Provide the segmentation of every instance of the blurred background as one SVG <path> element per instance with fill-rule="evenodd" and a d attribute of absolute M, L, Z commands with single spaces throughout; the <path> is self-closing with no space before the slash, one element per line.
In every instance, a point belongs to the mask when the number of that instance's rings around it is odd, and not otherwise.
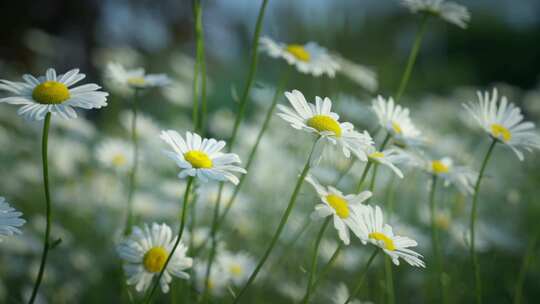
<path fill-rule="evenodd" d="M 122 263 L 113 249 L 121 234 L 125 201 L 125 174 L 100 165 L 96 155 L 101 143 L 111 138 L 129 140 L 130 96 L 116 91 L 103 77 L 107 62 L 118 62 L 128 67 L 143 67 L 150 73 L 165 73 L 174 80 L 171 86 L 144 95 L 140 127 L 144 156 L 135 203 L 138 221 L 164 221 L 174 226 L 178 203 L 185 186 L 175 178 L 176 167 L 159 154 L 164 146 L 157 137 L 160 129 L 171 128 L 183 132 L 190 129 L 195 44 L 191 1 L 183 0 L 137 1 L 119 0 L 0 1 L 0 79 L 18 80 L 23 73 L 43 74 L 49 66 L 62 73 L 76 66 L 89 76 L 86 80 L 100 84 L 111 93 L 108 108 L 82 113 L 83 118 L 71 121 L 54 120 L 51 147 L 54 234 L 62 237 L 62 245 L 53 251 L 39 300 L 45 303 L 89 303 L 122 301 Z M 496 87 L 522 108 L 528 121 L 540 122 L 540 0 L 459 0 L 473 14 L 468 29 L 463 30 L 432 17 L 404 100 L 418 125 L 431 140 L 430 154 L 437 156 L 449 155 L 478 171 L 479 160 L 487 148 L 487 139 L 474 128 L 460 104 L 476 99 L 475 91 Z M 378 90 L 367 91 L 346 77 L 319 78 L 293 73 L 286 89 L 300 89 L 310 100 L 316 95 L 332 97 L 342 115 L 361 129 L 373 130 L 376 121 L 369 111 L 371 100 L 377 94 L 388 96 L 395 92 L 420 21 L 396 0 L 377 1 L 337 0 L 270 0 L 261 34 L 289 43 L 314 41 L 352 61 L 371 68 L 378 74 Z M 539 232 L 540 159 L 537 154 L 529 154 L 522 164 L 508 149 L 498 148 L 490 165 L 481 200 L 479 237 L 486 303 L 510 303 L 514 298 L 515 288 L 526 253 L 539 253 L 533 242 Z M 18 303 L 29 293 L 38 265 L 44 221 L 39 148 L 41 124 L 25 122 L 15 114 L 16 107 L 1 104 L 0 115 L 0 193 L 28 219 L 22 236 L 9 238 L 0 243 L 0 302 Z M 233 252 L 246 251 L 257 260 L 276 225 L 310 140 L 298 144 L 300 134 L 274 119 L 235 211 L 221 240 Z M 209 136 L 228 139 L 236 109 L 234 94 L 242 89 L 247 75 L 251 38 L 261 1 L 250 0 L 202 1 L 208 78 Z M 465 239 L 470 200 L 449 187 L 440 192 L 441 225 L 451 302 L 471 301 L 472 283 Z M 375 195 L 380 202 L 395 201 L 392 222 L 420 243 L 419 251 L 430 260 L 429 227 L 427 217 L 427 176 L 411 171 L 405 180 L 394 180 L 388 172 L 380 176 L 381 191 Z M 277 261 L 280 270 L 263 276 L 245 303 L 292 303 L 302 296 L 311 243 L 318 228 L 310 227 L 286 261 Z M 286 64 L 261 54 L 254 88 L 237 151 L 244 158 L 252 144 L 279 77 Z M 396 287 L 398 303 L 432 303 L 433 282 L 420 271 L 404 265 L 396 269 Z M 350 286 L 367 252 L 359 245 L 349 250 L 314 302 L 328 304 L 336 283 L 343 282 Z M 523 303 L 536 303 L 539 297 L 540 261 L 532 259 L 524 276 Z M 284 243 L 295 235 L 316 200 L 313 190 L 305 185 L 300 206 L 284 237 Z M 385 303 L 381 264 L 374 268 L 360 300 Z M 201 230 L 209 221 L 216 190 L 212 186 L 200 188 Z M 327 161 L 317 174 L 332 181 L 337 169 L 346 167 L 346 160 Z M 328 232 L 326 258 L 336 245 L 336 236 Z M 216 293 L 216 304 L 232 298 L 226 289 Z M 283 168 L 283 180 L 273 177 L 275 167 Z M 270 216 L 274 220 L 260 224 L 260 216 Z"/>

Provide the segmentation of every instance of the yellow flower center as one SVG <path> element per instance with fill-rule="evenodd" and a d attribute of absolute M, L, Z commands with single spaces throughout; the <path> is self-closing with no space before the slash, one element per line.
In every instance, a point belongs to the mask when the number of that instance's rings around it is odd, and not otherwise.
<path fill-rule="evenodd" d="M 32 94 L 32 98 L 36 101 L 41 104 L 60 104 L 69 99 L 70 97 L 70 93 L 66 85 L 60 82 L 54 81 L 45 81 L 34 88 Z"/>
<path fill-rule="evenodd" d="M 435 160 L 431 162 L 432 171 L 437 174 L 447 173 L 449 171 L 449 167 L 446 164 L 439 160 Z"/>
<path fill-rule="evenodd" d="M 301 45 L 297 44 L 291 44 L 286 47 L 286 51 L 293 55 L 295 58 L 301 61 L 307 62 L 309 61 L 311 56 L 309 52 Z"/>
<path fill-rule="evenodd" d="M 491 132 L 492 136 L 496 138 L 501 139 L 505 142 L 507 142 L 512 138 L 512 134 L 511 133 L 507 128 L 500 124 L 492 124 L 491 127 Z"/>
<path fill-rule="evenodd" d="M 343 198 L 338 195 L 334 194 L 330 194 L 326 196 L 326 199 L 329 205 L 335 210 L 337 215 L 341 218 L 344 219 L 349 217 L 350 211 L 348 206 L 348 202 Z"/>
<path fill-rule="evenodd" d="M 341 137 L 342 132 L 341 128 L 339 124 L 336 120 L 331 117 L 327 115 L 315 115 L 307 121 L 307 125 L 315 129 L 320 132 L 329 131 L 334 133 L 336 137 Z"/>
<path fill-rule="evenodd" d="M 143 258 L 143 264 L 145 269 L 149 272 L 155 273 L 160 272 L 163 268 L 167 260 L 168 256 L 168 252 L 162 247 L 159 246 L 151 248 L 148 252 L 146 252 Z"/>
<path fill-rule="evenodd" d="M 113 156 L 112 160 L 112 164 L 115 166 L 120 167 L 126 164 L 127 162 L 127 158 L 122 154 L 117 154 Z"/>
<path fill-rule="evenodd" d="M 196 150 L 192 150 L 184 154 L 184 157 L 186 161 L 190 163 L 193 167 L 198 169 L 201 168 L 211 168 L 213 164 L 212 161 L 209 156 L 205 153 L 201 151 Z"/>
<path fill-rule="evenodd" d="M 384 234 L 380 232 L 373 232 L 368 235 L 369 238 L 374 239 L 378 241 L 382 241 L 384 244 L 384 248 L 391 251 L 394 251 L 396 248 L 394 243 L 393 240 Z"/>
<path fill-rule="evenodd" d="M 231 271 L 229 272 L 235 276 L 241 276 L 243 273 L 243 269 L 240 265 L 236 264 L 234 265 L 232 265 L 229 270 Z"/>
<path fill-rule="evenodd" d="M 451 221 L 449 217 L 449 216 L 442 214 L 438 214 L 435 218 L 435 222 L 436 226 L 442 229 L 447 230 L 448 230 Z"/>
<path fill-rule="evenodd" d="M 144 86 L 146 82 L 144 77 L 138 76 L 134 76 L 136 77 L 131 77 L 127 79 L 127 83 L 132 86 L 139 87 Z"/>
<path fill-rule="evenodd" d="M 396 122 L 392 122 L 392 128 L 396 134 L 401 134 L 402 132 L 401 126 L 397 123 Z"/>
<path fill-rule="evenodd" d="M 384 153 L 382 152 L 376 152 L 369 154 L 369 158 L 377 159 L 382 158 L 384 157 Z"/>

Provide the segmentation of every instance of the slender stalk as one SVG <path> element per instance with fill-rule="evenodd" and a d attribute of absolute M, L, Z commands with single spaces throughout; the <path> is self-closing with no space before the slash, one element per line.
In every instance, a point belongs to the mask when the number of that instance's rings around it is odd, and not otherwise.
<path fill-rule="evenodd" d="M 523 287 L 525 280 L 526 275 L 532 261 L 535 255 L 535 251 L 536 243 L 538 238 L 538 234 L 535 234 L 530 241 L 524 258 L 522 266 L 519 273 L 514 295 L 514 299 L 513 303 L 518 304 L 522 303 L 523 291 Z"/>
<path fill-rule="evenodd" d="M 391 304 L 395 303 L 394 285 L 393 282 L 393 274 L 392 263 L 389 257 L 385 257 L 384 261 L 385 267 L 385 279 L 387 295 L 388 295 L 387 302 Z"/>
<path fill-rule="evenodd" d="M 202 19 L 202 0 L 194 0 L 194 5 L 195 28 L 196 50 L 196 60 L 197 62 L 195 66 L 198 71 L 194 75 L 201 77 L 201 107 L 200 120 L 198 116 L 194 121 L 195 130 L 204 132 L 207 113 L 207 106 L 206 85 L 207 81 L 206 76 L 205 45 L 204 40 L 204 33 Z M 195 99 L 198 105 L 198 96 L 194 95 L 194 104 L 195 106 Z M 194 93 L 196 92 L 194 87 Z M 198 113 L 193 114 L 198 115 Z"/>
<path fill-rule="evenodd" d="M 43 176 L 45 197 L 46 209 L 46 224 L 43 248 L 40 265 L 38 273 L 29 302 L 27 303 L 34 303 L 42 280 L 50 247 L 50 243 L 49 242 L 50 238 L 51 220 L 51 204 L 49 184 L 48 171 L 48 140 L 51 117 L 51 113 L 49 111 L 45 117 L 43 129 L 42 140 L 42 156 Z"/>
<path fill-rule="evenodd" d="M 199 46 L 196 41 L 196 60 L 194 65 L 193 80 L 193 88 L 192 86 L 193 94 L 192 116 L 193 128 L 196 131 L 199 124 L 199 92 L 198 94 L 199 84 L 198 85 L 200 65 L 201 64 L 199 56 L 200 55 L 199 50 Z M 193 13 L 195 20 L 195 35 L 198 36 L 197 29 L 197 20 L 203 17 L 197 15 L 202 15 L 201 11 L 200 0 L 193 0 L 192 3 Z"/>
<path fill-rule="evenodd" d="M 233 129 L 232 135 L 229 141 L 229 149 L 232 149 L 233 145 L 235 142 L 239 126 L 243 118 L 246 109 L 249 93 L 253 83 L 256 72 L 258 60 L 258 55 L 259 39 L 263 20 L 268 0 L 262 0 L 261 6 L 259 12 L 256 23 L 251 49 L 252 50 L 250 64 L 247 81 L 242 95 L 239 104 L 239 108 L 236 117 Z"/>
<path fill-rule="evenodd" d="M 443 279 L 443 272 L 441 255 L 440 250 L 440 245 L 438 231 L 436 224 L 436 215 L 435 208 L 436 210 L 435 201 L 436 186 L 438 180 L 437 175 L 433 174 L 432 179 L 432 183 L 430 191 L 429 199 L 429 203 L 431 223 L 431 231 L 432 243 L 433 255 L 435 258 L 435 264 L 437 273 L 437 277 L 436 281 L 439 286 L 440 297 L 442 303 L 446 303 L 444 288 Z"/>
<path fill-rule="evenodd" d="M 205 274 L 204 285 L 204 289 L 202 298 L 203 300 L 207 299 L 209 290 L 208 285 L 209 280 L 212 266 L 216 252 L 217 240 L 216 236 L 217 230 L 217 226 L 219 214 L 221 199 L 224 184 L 220 183 L 217 199 L 214 207 L 213 220 L 212 219 L 211 235 L 210 235 L 212 243 L 208 261 Z"/>
<path fill-rule="evenodd" d="M 367 274 L 369 267 L 379 251 L 379 248 L 375 248 L 375 249 L 370 257 L 367 262 L 360 276 L 358 283 L 353 291 L 347 299 L 344 304 L 348 304 L 352 299 L 356 297 L 360 290 L 362 286 L 364 280 Z"/>
<path fill-rule="evenodd" d="M 273 237 L 270 242 L 268 247 L 263 256 L 257 265 L 255 269 L 244 286 L 237 295 L 232 303 L 238 303 L 243 295 L 254 281 L 262 267 L 265 263 L 272 251 L 283 230 L 284 227 L 295 205 L 299 193 L 304 180 L 309 171 L 312 156 L 319 139 L 314 142 L 305 165 L 296 183 L 295 187 L 291 196 L 287 207 L 281 219 L 277 229 Z"/>
<path fill-rule="evenodd" d="M 131 229 L 133 225 L 133 199 L 136 187 L 136 178 L 138 167 L 139 152 L 138 141 L 137 126 L 138 104 L 140 89 L 134 88 L 134 97 L 132 107 L 131 134 L 131 140 L 133 151 L 133 162 L 131 170 L 129 174 L 128 181 L 127 211 L 126 222 L 124 230 L 124 235 L 128 235 L 131 233 Z"/>
<path fill-rule="evenodd" d="M 175 243 L 170 253 L 169 254 L 165 263 L 157 278 L 154 282 L 153 286 L 145 300 L 144 303 L 150 303 L 153 296 L 157 288 L 160 284 L 160 281 L 163 275 L 163 274 L 175 252 L 179 244 L 183 234 L 185 226 L 186 219 L 187 207 L 189 200 L 189 194 L 194 181 L 194 177 L 189 177 L 187 182 L 186 189 L 184 194 L 182 210 L 180 218 L 180 225 L 178 235 Z"/>
<path fill-rule="evenodd" d="M 398 102 L 404 92 L 406 88 L 412 72 L 416 59 L 420 49 L 423 37 L 425 33 L 427 26 L 426 27 L 429 16 L 430 15 L 425 13 L 421 21 L 419 29 L 416 35 L 414 43 L 408 58 L 406 68 L 402 76 L 398 90 L 395 97 L 396 102 Z"/>
<path fill-rule="evenodd" d="M 333 216 L 328 216 L 321 227 L 316 239 L 314 247 L 312 259 L 311 264 L 311 269 L 309 275 L 308 282 L 306 288 L 306 292 L 304 296 L 302 303 L 307 304 L 311 295 L 312 288 L 312 284 L 315 277 L 315 274 L 317 270 L 317 260 L 319 252 L 320 243 L 325 232 Z"/>
<path fill-rule="evenodd" d="M 361 191 L 362 187 L 363 184 L 367 176 L 367 174 L 372 165 L 372 162 L 368 161 L 368 162 L 365 166 L 360 179 L 356 187 L 355 192 L 358 193 Z"/>
<path fill-rule="evenodd" d="M 342 250 L 344 245 L 341 241 L 338 246 L 334 252 L 329 260 L 320 272 L 320 273 L 317 277 L 311 288 L 314 289 L 316 288 L 322 279 L 330 269 Z"/>
<path fill-rule="evenodd" d="M 470 254 L 473 265 L 474 276 L 475 280 L 475 295 L 477 304 L 482 304 L 482 292 L 480 272 L 479 265 L 476 254 L 475 249 L 475 226 L 477 215 L 477 204 L 480 185 L 486 167 L 489 159 L 495 146 L 497 142 L 497 139 L 493 139 L 491 144 L 485 156 L 480 169 L 477 181 L 475 185 L 473 198 L 472 205 L 470 223 Z"/>

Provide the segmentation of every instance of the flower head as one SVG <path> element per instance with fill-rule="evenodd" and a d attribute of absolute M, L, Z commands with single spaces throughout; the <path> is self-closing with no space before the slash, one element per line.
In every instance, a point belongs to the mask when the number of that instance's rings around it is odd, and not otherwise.
<path fill-rule="evenodd" d="M 456 186 L 462 193 L 467 194 L 473 194 L 473 188 L 472 186 L 475 181 L 477 177 L 477 173 L 467 167 L 454 165 L 452 159 L 448 157 L 440 159 L 426 160 L 423 166 L 426 171 L 439 177 L 443 179 L 446 187 L 447 185 L 452 184 Z"/>
<path fill-rule="evenodd" d="M 330 186 L 326 187 L 322 186 L 313 176 L 308 175 L 306 179 L 314 188 L 319 196 L 320 200 L 324 203 L 315 206 L 315 210 L 312 214 L 312 218 L 324 218 L 328 216 L 333 216 L 333 222 L 336 229 L 341 240 L 347 245 L 350 243 L 350 238 L 349 229 L 360 238 L 360 230 L 358 213 L 358 209 L 362 204 L 362 203 L 373 195 L 370 191 L 364 191 L 357 195 L 353 194 L 345 195 L 342 192 L 335 188 Z"/>
<path fill-rule="evenodd" d="M 470 20 L 471 16 L 468 10 L 465 6 L 452 2 L 444 0 L 402 0 L 403 5 L 409 8 L 411 12 L 416 13 L 425 13 L 434 15 L 439 17 L 446 21 L 464 29 L 467 28 L 467 25 Z"/>
<path fill-rule="evenodd" d="M 72 118 L 76 118 L 77 114 L 73 108 L 77 107 L 85 109 L 101 108 L 107 105 L 106 99 L 109 93 L 98 91 L 101 87 L 92 83 L 83 85 L 76 87 L 71 87 L 85 78 L 85 74 L 79 73 L 79 69 L 73 69 L 64 74 L 57 75 L 55 69 L 49 68 L 44 76 L 35 77 L 28 74 L 22 76 L 23 82 L 14 82 L 6 80 L 0 80 L 0 90 L 8 91 L 14 95 L 12 96 L 0 99 L 0 103 L 5 103 L 19 105 L 23 106 L 18 110 L 18 114 L 29 120 L 43 120 L 48 112 L 67 119 Z"/>
<path fill-rule="evenodd" d="M 378 151 L 373 147 L 368 150 L 368 157 L 370 161 L 386 166 L 392 170 L 399 178 L 403 178 L 403 172 L 395 165 L 402 162 L 403 157 L 397 150 L 393 149 L 389 149 L 382 151 Z"/>
<path fill-rule="evenodd" d="M 421 260 L 422 255 L 408 248 L 417 246 L 417 242 L 409 238 L 401 236 L 394 235 L 391 225 L 384 224 L 383 215 L 379 206 L 362 205 L 362 208 L 360 224 L 361 232 L 360 240 L 365 244 L 370 243 L 382 249 L 392 260 L 395 265 L 399 265 L 399 258 L 403 259 L 410 265 L 418 267 L 425 267 L 425 263 Z"/>
<path fill-rule="evenodd" d="M 227 273 L 232 282 L 237 285 L 241 285 L 245 283 L 249 276 L 255 268 L 256 264 L 251 256 L 245 253 L 241 252 L 234 254 L 226 251 L 217 256 L 218 267 L 221 267 L 224 273 Z"/>
<path fill-rule="evenodd" d="M 135 289 L 140 292 L 144 291 L 150 286 L 154 276 L 158 275 L 163 269 L 176 241 L 171 229 L 168 225 L 153 223 L 151 227 L 145 224 L 142 228 L 134 227 L 132 234 L 120 243 L 117 248 L 117 252 L 125 262 L 124 269 L 127 275 L 127 285 L 135 285 Z M 193 262 L 191 258 L 186 257 L 187 248 L 180 242 L 163 273 L 159 283 L 163 292 L 167 293 L 173 276 L 184 279 L 189 279 L 190 275 L 184 271 L 191 267 Z"/>
<path fill-rule="evenodd" d="M 363 134 L 354 130 L 354 126 L 348 122 L 339 123 L 339 115 L 331 111 L 332 102 L 328 97 L 324 98 L 316 97 L 316 103 L 314 104 L 307 102 L 303 94 L 297 90 L 284 93 L 293 108 L 287 107 L 282 105 L 278 105 L 280 112 L 278 114 L 281 118 L 290 123 L 293 128 L 306 131 L 310 133 L 314 133 L 320 136 L 334 144 L 339 144 L 345 156 L 349 158 L 351 152 L 358 158 L 363 161 L 367 161 L 367 155 L 366 150 L 373 145 L 373 141 L 370 135 L 365 130 Z"/>
<path fill-rule="evenodd" d="M 101 143 L 96 152 L 98 161 L 103 164 L 104 167 L 111 168 L 116 171 L 121 172 L 126 172 L 131 169 L 133 161 L 133 150 L 131 146 L 127 143 L 122 140 L 114 139 L 108 139 Z"/>
<path fill-rule="evenodd" d="M 479 103 L 470 102 L 464 106 L 484 131 L 499 142 L 511 148 L 522 162 L 524 158 L 522 149 L 530 152 L 534 149 L 540 149 L 540 136 L 534 131 L 535 125 L 531 122 L 523 122 L 523 116 L 520 108 L 509 102 L 504 95 L 499 99 L 498 90 L 494 88 L 491 95 L 487 91 L 483 93 L 477 92 Z"/>
<path fill-rule="evenodd" d="M 416 145 L 421 142 L 421 133 L 415 126 L 411 120 L 409 114 L 409 109 L 401 106 L 402 105 L 395 105 L 393 98 L 391 97 L 386 101 L 381 95 L 372 101 L 372 108 L 378 118 L 380 126 L 389 132 L 397 142 L 403 145 Z"/>
<path fill-rule="evenodd" d="M 310 74 L 317 77 L 325 74 L 333 78 L 335 74 L 340 68 L 339 62 L 323 47 L 314 42 L 310 42 L 304 45 L 298 44 L 285 44 L 277 42 L 267 37 L 260 38 L 261 49 L 273 58 L 283 58 L 290 65 L 294 65 L 300 73 Z"/>
<path fill-rule="evenodd" d="M 121 65 L 117 63 L 109 63 L 107 66 L 106 75 L 109 79 L 119 85 L 126 87 L 137 88 L 141 89 L 142 88 L 161 87 L 169 85 L 171 82 L 170 78 L 164 74 L 146 74 L 144 69 L 140 68 L 127 70 Z"/>
<path fill-rule="evenodd" d="M 10 236 L 14 234 L 19 234 L 22 232 L 16 227 L 21 227 L 26 221 L 21 218 L 22 212 L 17 211 L 11 207 L 4 197 L 0 197 L 0 236 Z"/>
<path fill-rule="evenodd" d="M 213 180 L 220 181 L 229 181 L 236 185 L 238 184 L 239 180 L 233 173 L 234 172 L 245 174 L 247 172 L 242 168 L 235 165 L 241 162 L 237 154 L 229 153 L 222 153 L 221 151 L 227 144 L 223 141 L 218 141 L 214 139 L 202 138 L 197 133 L 186 132 L 185 140 L 178 132 L 171 130 L 161 132 L 161 137 L 174 151 L 165 151 L 166 155 L 177 163 L 181 170 L 177 177 L 184 178 L 187 176 L 197 177 L 203 181 Z"/>

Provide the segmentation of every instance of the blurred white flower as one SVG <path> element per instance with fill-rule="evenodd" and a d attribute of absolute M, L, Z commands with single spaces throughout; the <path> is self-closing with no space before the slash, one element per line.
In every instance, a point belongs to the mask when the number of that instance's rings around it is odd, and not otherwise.
<path fill-rule="evenodd" d="M 415 126 L 409 116 L 409 109 L 396 104 L 394 102 L 393 97 L 386 99 L 379 95 L 372 103 L 372 108 L 376 115 L 379 121 L 379 125 L 385 129 L 399 144 L 406 145 L 416 145 L 422 141 L 420 140 L 421 133 Z"/>
<path fill-rule="evenodd" d="M 323 47 L 314 42 L 310 42 L 304 45 L 298 44 L 286 44 L 277 42 L 267 37 L 260 37 L 261 51 L 266 52 L 270 57 L 277 58 L 283 58 L 290 65 L 294 65 L 299 72 L 312 75 L 316 77 L 326 74 L 332 79 L 340 68 L 338 61 Z"/>
<path fill-rule="evenodd" d="M 337 304 L 341 304 L 345 303 L 348 299 L 350 295 L 349 291 L 347 287 L 344 283 L 340 283 L 336 288 L 334 294 L 332 298 L 332 303 Z M 372 304 L 372 302 L 362 302 L 356 299 L 352 299 L 349 303 L 354 304 Z"/>
<path fill-rule="evenodd" d="M 378 82 L 377 73 L 371 69 L 367 67 L 353 62 L 343 57 L 338 55 L 334 55 L 340 67 L 340 73 L 347 77 L 369 92 L 375 92 L 378 87 Z"/>
<path fill-rule="evenodd" d="M 219 296 L 223 294 L 227 287 L 229 283 L 230 279 L 228 275 L 222 267 L 212 267 L 206 284 L 207 289 L 210 294 Z M 194 268 L 196 280 L 196 285 L 198 290 L 202 292 L 206 288 L 204 283 L 206 276 L 207 262 L 203 262 L 195 265 Z"/>
<path fill-rule="evenodd" d="M 450 1 L 442 0 L 402 0 L 403 5 L 409 8 L 411 12 L 416 13 L 432 14 L 441 18 L 446 21 L 464 29 L 466 28 L 471 18 L 470 12 L 468 10 L 465 6 Z"/>
<path fill-rule="evenodd" d="M 77 114 L 73 108 L 77 107 L 85 109 L 101 108 L 107 105 L 106 99 L 109 93 L 98 91 L 101 87 L 91 83 L 72 88 L 69 88 L 85 78 L 85 74 L 79 73 L 79 69 L 73 69 L 64 74 L 57 75 L 55 69 L 49 68 L 44 76 L 35 77 L 28 74 L 22 76 L 24 82 L 14 82 L 6 80 L 0 80 L 0 90 L 7 91 L 15 95 L 10 97 L 1 98 L 0 103 L 5 103 L 23 106 L 16 112 L 28 120 L 43 120 L 48 112 L 66 119 L 76 118 Z"/>
<path fill-rule="evenodd" d="M 22 226 L 26 221 L 22 217 L 22 212 L 20 212 L 11 207 L 4 197 L 0 197 L 0 236 L 4 236 L 10 236 L 15 234 L 19 234 L 22 232 L 17 228 Z M 0 241 L 2 240 L 0 237 Z"/>
<path fill-rule="evenodd" d="M 128 277 L 127 282 L 128 285 L 135 285 L 135 289 L 139 292 L 145 291 L 152 283 L 154 276 L 157 276 L 163 269 L 176 240 L 170 227 L 165 224 L 152 223 L 151 229 L 146 223 L 142 228 L 134 226 L 132 234 L 121 242 L 117 248 L 118 253 L 125 262 L 124 269 Z M 193 262 L 191 258 L 186 257 L 187 248 L 181 241 L 163 273 L 160 282 L 161 289 L 166 294 L 169 290 L 169 285 L 173 276 L 187 280 L 191 277 L 184 271 L 191 267 Z"/>
<path fill-rule="evenodd" d="M 428 172 L 442 178 L 444 180 L 445 186 L 452 184 L 456 186 L 463 194 L 473 194 L 473 189 L 472 185 L 475 183 L 478 173 L 466 167 L 462 166 L 455 166 L 451 158 L 445 156 L 445 158 L 433 160 L 428 160 L 425 164 L 424 169 Z"/>
<path fill-rule="evenodd" d="M 378 151 L 373 147 L 368 153 L 368 157 L 370 161 L 386 166 L 392 170 L 399 178 L 403 178 L 403 174 L 401 170 L 395 164 L 402 163 L 403 157 L 398 151 L 400 150 L 389 149 L 382 151 Z"/>
<path fill-rule="evenodd" d="M 256 266 L 255 262 L 251 256 L 243 252 L 233 253 L 235 254 L 225 251 L 220 253 L 217 259 L 218 267 L 222 267 L 223 271 L 226 272 L 235 285 L 239 286 L 245 283 L 251 273 L 252 273 Z"/>
<path fill-rule="evenodd" d="M 161 87 L 169 85 L 171 81 L 167 75 L 163 74 L 147 74 L 143 68 L 131 69 L 125 69 L 121 64 L 117 63 L 108 63 L 106 70 L 106 75 L 109 79 L 115 83 L 120 86 L 133 88 L 138 89 Z"/>
<path fill-rule="evenodd" d="M 520 108 L 513 103 L 509 103 L 506 96 L 501 96 L 500 103 L 497 89 L 494 88 L 491 95 L 487 91 L 482 94 L 479 90 L 477 93 L 479 101 L 476 103 L 471 102 L 463 105 L 468 111 L 481 128 L 497 141 L 511 148 L 520 160 L 523 161 L 524 157 L 521 149 L 531 152 L 534 149 L 540 149 L 540 137 L 534 130 L 535 124 L 531 122 L 523 122 L 523 116 Z"/>
<path fill-rule="evenodd" d="M 130 170 L 132 166 L 133 162 L 133 149 L 130 144 L 122 140 L 118 139 L 108 138 L 103 141 L 98 147 L 96 151 L 96 156 L 98 161 L 106 168 L 112 169 L 118 172 L 124 173 Z"/>

